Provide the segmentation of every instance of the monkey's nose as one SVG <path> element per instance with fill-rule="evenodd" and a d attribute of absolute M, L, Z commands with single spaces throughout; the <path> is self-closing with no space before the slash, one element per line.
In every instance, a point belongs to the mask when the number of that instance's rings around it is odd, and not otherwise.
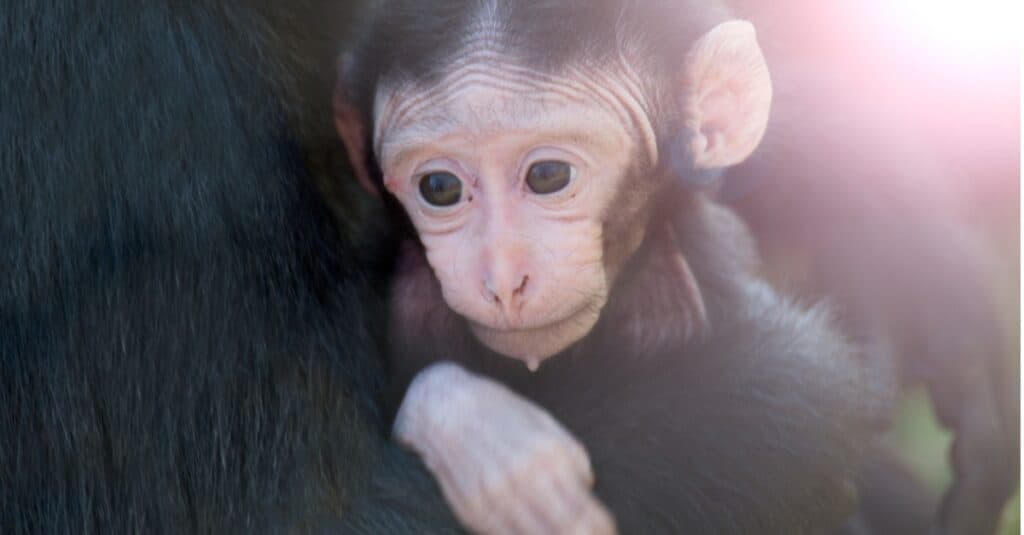
<path fill-rule="evenodd" d="M 530 279 L 529 275 L 523 275 L 509 277 L 504 280 L 491 277 L 486 277 L 483 282 L 483 294 L 486 299 L 502 309 L 506 313 L 519 310 L 523 305 L 525 300 L 527 287 Z"/>

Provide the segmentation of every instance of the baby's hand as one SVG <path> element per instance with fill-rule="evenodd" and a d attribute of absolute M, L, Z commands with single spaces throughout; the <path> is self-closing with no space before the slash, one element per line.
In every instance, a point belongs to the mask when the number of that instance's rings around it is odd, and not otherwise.
<path fill-rule="evenodd" d="M 579 534 L 606 535 L 615 533 L 614 523 L 608 513 L 592 493 L 593 477 L 588 456 L 582 446 L 546 412 L 498 383 L 469 373 L 455 364 L 441 363 L 427 368 L 418 375 L 407 392 L 395 422 L 394 433 L 397 440 L 418 453 L 440 484 L 443 493 L 458 518 L 471 531 L 486 534 Z"/>

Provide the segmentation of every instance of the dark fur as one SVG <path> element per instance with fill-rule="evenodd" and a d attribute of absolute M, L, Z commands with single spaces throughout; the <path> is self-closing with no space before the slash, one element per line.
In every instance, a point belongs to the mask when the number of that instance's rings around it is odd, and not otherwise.
<path fill-rule="evenodd" d="M 314 74 L 330 72 L 330 41 L 318 42 L 320 25 L 335 10 L 309 2 L 177 2 L 112 0 L 104 2 L 12 2 L 0 7 L 0 92 L 4 97 L 0 134 L 0 390 L 0 529 L 5 533 L 203 533 L 337 530 L 352 533 L 437 532 L 457 530 L 434 484 L 414 459 L 391 444 L 375 400 L 384 378 L 374 326 L 384 324 L 366 264 L 374 251 L 356 247 L 354 211 L 335 226 L 313 186 L 312 154 L 329 146 L 329 90 Z"/>
<path fill-rule="evenodd" d="M 398 326 L 392 355 L 406 379 L 441 354 L 485 375 L 499 379 L 543 406 L 580 438 L 590 454 L 597 477 L 597 493 L 615 515 L 622 533 L 824 533 L 839 527 L 856 506 L 856 485 L 862 459 L 891 401 L 892 377 L 836 336 L 824 307 L 802 308 L 784 300 L 752 273 L 754 257 L 746 231 L 733 215 L 701 198 L 672 197 L 678 242 L 666 245 L 660 235 L 648 240 L 635 257 L 591 334 L 531 374 L 522 363 L 490 352 L 472 339 L 463 321 L 439 306 L 424 324 Z M 622 286 L 663 293 L 674 291 L 675 280 L 648 279 L 658 273 L 644 268 L 665 245 L 678 248 L 689 259 L 708 308 L 710 333 L 684 344 L 679 325 L 647 296 L 623 295 Z M 433 285 L 420 296 L 440 300 L 436 280 L 396 280 L 397 285 Z M 627 322 L 654 327 L 639 334 L 622 332 Z M 629 279 L 639 273 L 646 279 L 634 285 Z"/>
<path fill-rule="evenodd" d="M 674 176 L 677 185 L 664 188 L 647 240 L 617 283 L 600 321 L 590 335 L 530 374 L 523 364 L 485 350 L 441 300 L 439 289 L 416 246 L 404 248 L 394 284 L 392 350 L 400 387 L 422 367 L 439 358 L 455 360 L 471 369 L 501 380 L 542 405 L 582 440 L 594 463 L 599 497 L 611 508 L 623 533 L 821 533 L 838 528 L 856 507 L 856 483 L 863 456 L 892 401 L 892 370 L 858 353 L 834 333 L 824 308 L 804 309 L 781 298 L 755 276 L 756 256 L 746 230 L 732 214 L 678 187 L 684 177 Z M 616 2 L 602 5 L 555 2 L 497 2 L 514 36 L 501 43 L 532 66 L 555 71 L 576 61 L 602 61 L 615 48 L 608 35 L 631 36 L 643 40 L 649 87 L 663 150 L 678 154 L 686 139 L 664 134 L 678 130 L 678 103 L 657 88 L 677 87 L 681 57 L 691 43 L 725 16 L 720 10 L 688 4 L 675 6 L 659 18 L 617 18 Z M 427 86 L 442 73 L 446 59 L 458 49 L 461 33 L 450 30 L 467 26 L 481 2 L 422 3 L 395 0 L 384 4 L 343 65 L 347 94 L 367 113 L 378 84 L 410 80 Z M 703 292 L 711 327 L 706 335 L 686 342 L 686 332 L 658 298 L 679 288 L 652 266 L 665 247 L 684 253 Z M 669 243 L 656 226 L 671 223 L 679 239 Z M 692 165 L 686 153 L 670 162 L 673 173 Z M 647 327 L 625 333 L 625 325 Z M 652 178 L 668 175 L 648 169 Z"/>

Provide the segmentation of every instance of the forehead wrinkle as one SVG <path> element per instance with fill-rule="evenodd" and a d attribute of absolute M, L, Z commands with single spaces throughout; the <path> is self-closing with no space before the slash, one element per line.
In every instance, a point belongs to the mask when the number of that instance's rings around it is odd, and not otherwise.
<path fill-rule="evenodd" d="M 450 130 L 477 131 L 484 120 L 484 111 L 478 105 L 462 107 L 459 111 L 452 109 L 453 105 L 462 102 L 462 92 L 481 86 L 501 91 L 514 89 L 497 83 L 479 82 L 473 84 L 466 84 L 451 92 L 440 93 L 437 100 L 431 99 L 423 100 L 411 110 L 399 112 L 395 111 L 381 123 L 376 142 L 377 153 L 381 154 L 381 144 L 385 138 L 394 139 L 393 131 L 411 131 L 416 134 L 421 133 L 429 135 Z M 503 99 L 505 109 L 510 105 L 507 99 Z M 492 115 L 498 114 L 493 107 L 488 113 Z M 422 109 L 430 110 L 422 114 L 415 113 Z M 491 105 L 495 107 L 500 104 L 496 99 Z M 404 120 L 410 115 L 416 117 L 411 120 Z"/>
<path fill-rule="evenodd" d="M 426 90 L 416 85 L 408 85 L 395 92 L 390 102 L 401 102 L 402 104 L 389 107 L 385 116 L 381 117 L 382 121 L 390 123 L 401 123 L 408 115 L 418 112 L 425 107 L 434 105 L 433 100 L 442 95 L 456 93 L 466 86 L 474 83 L 489 84 L 498 89 L 506 89 L 512 91 L 535 91 L 542 88 L 538 85 L 546 79 L 534 72 L 514 68 L 512 64 L 505 62 L 488 65 L 481 64 L 481 54 L 473 54 L 473 61 L 457 67 L 439 83 Z M 523 76 L 509 76 L 517 71 Z"/>
<path fill-rule="evenodd" d="M 429 94 L 394 110 L 391 121 L 400 125 L 409 116 L 415 114 L 427 107 L 450 107 L 452 100 L 459 100 L 463 93 L 474 87 L 483 87 L 508 92 L 531 92 L 539 89 L 536 85 L 515 80 L 486 76 L 482 73 L 469 73 L 464 77 L 459 79 L 446 86 L 437 88 Z"/>
<path fill-rule="evenodd" d="M 429 81 L 408 80 L 387 92 L 392 95 L 388 100 L 390 104 L 381 108 L 387 114 L 375 113 L 378 118 L 391 120 L 402 119 L 410 107 L 419 107 L 418 104 L 448 90 L 453 82 L 459 80 L 461 74 L 485 73 L 497 70 L 511 70 L 514 66 L 509 60 L 507 54 L 500 52 L 493 37 L 485 32 L 472 32 L 470 36 L 476 36 L 469 44 L 462 46 L 461 51 L 451 56 L 447 66 L 448 73 L 435 83 L 431 83 L 427 89 L 423 87 Z M 400 100 L 405 106 L 395 106 L 394 103 Z M 377 98 L 382 95 L 378 90 Z"/>
<path fill-rule="evenodd" d="M 594 94 L 601 95 L 604 100 L 615 104 L 616 111 L 624 124 L 631 124 L 640 138 L 639 144 L 645 151 L 650 163 L 655 164 L 658 158 L 658 147 L 656 134 L 653 127 L 649 108 L 641 90 L 637 85 L 629 83 L 630 76 L 625 73 L 610 74 L 606 72 L 576 67 L 571 70 L 578 74 L 577 78 L 580 84 L 590 89 Z M 617 87 L 620 91 L 612 91 L 607 87 Z M 617 99 L 616 94 L 622 95 Z"/>
<path fill-rule="evenodd" d="M 426 90 L 409 83 L 393 91 L 388 91 L 380 110 L 375 130 L 375 146 L 379 155 L 383 138 L 394 130 L 409 129 L 419 130 L 472 129 L 465 119 L 450 108 L 453 102 L 459 101 L 464 92 L 483 87 L 507 93 L 526 93 L 523 98 L 538 93 L 549 93 L 544 99 L 537 99 L 511 116 L 518 123 L 527 123 L 534 118 L 526 110 L 533 111 L 559 101 L 584 105 L 595 104 L 614 114 L 628 132 L 632 129 L 653 164 L 657 159 L 657 145 L 646 103 L 635 71 L 616 69 L 612 72 L 594 69 L 570 68 L 566 78 L 526 68 L 503 60 L 487 66 L 479 64 L 482 57 L 498 57 L 492 52 L 483 51 L 466 55 L 469 60 L 445 77 L 442 82 Z M 440 113 L 417 114 L 425 108 L 442 109 Z M 479 109 L 466 108 L 461 111 L 479 114 Z M 417 116 L 414 121 L 405 121 L 407 116 Z M 507 107 L 510 99 L 505 98 Z"/>
<path fill-rule="evenodd" d="M 614 146 L 602 141 L 601 135 L 581 125 L 565 125 L 561 127 L 543 119 L 550 116 L 549 105 L 554 99 L 550 98 L 539 100 L 533 100 L 523 106 L 510 110 L 505 107 L 498 111 L 489 111 L 497 116 L 488 123 L 481 112 L 471 111 L 472 116 L 464 118 L 457 114 L 435 113 L 421 117 L 398 128 L 402 133 L 400 137 L 389 137 L 386 149 L 395 153 L 391 156 L 379 151 L 380 156 L 388 161 L 401 162 L 407 155 L 431 147 L 433 143 L 420 143 L 405 140 L 429 139 L 433 141 L 441 141 L 445 136 L 461 132 L 472 132 L 477 135 L 483 135 L 497 131 L 506 131 L 513 130 L 517 133 L 544 131 L 545 139 L 552 143 L 567 141 L 573 144 L 598 148 L 610 149 Z"/>
<path fill-rule="evenodd" d="M 457 132 L 469 132 L 480 136 L 496 131 L 512 129 L 518 131 L 545 131 L 545 138 L 567 140 L 586 145 L 597 146 L 602 144 L 594 141 L 598 137 L 586 124 L 572 124 L 573 116 L 555 123 L 545 119 L 553 116 L 561 118 L 558 114 L 573 104 L 588 104 L 583 100 L 567 98 L 560 94 L 548 94 L 543 96 L 518 99 L 498 99 L 484 104 L 484 108 L 479 104 L 466 106 L 457 113 L 450 108 L 451 104 L 461 102 L 459 95 L 450 95 L 444 104 L 438 104 L 432 112 L 417 116 L 415 120 L 393 125 L 384 132 L 402 132 L 397 136 L 388 134 L 388 145 L 402 145 L 406 138 L 438 138 Z"/>
<path fill-rule="evenodd" d="M 490 48 L 466 49 L 465 54 L 453 56 L 448 67 L 449 73 L 425 90 L 422 83 L 406 83 L 398 90 L 392 91 L 396 96 L 409 97 L 400 99 L 411 107 L 439 93 L 450 90 L 452 86 L 457 86 L 463 79 L 472 78 L 476 75 L 504 80 L 509 83 L 536 84 L 546 82 L 555 88 L 568 85 L 566 78 L 559 78 L 547 73 L 523 67 L 510 60 L 507 55 Z M 402 105 L 400 114 L 404 114 L 408 108 Z M 392 116 L 398 110 L 393 110 Z M 416 97 L 410 96 L 417 93 Z"/>
<path fill-rule="evenodd" d="M 645 97 L 643 81 L 627 57 L 625 50 L 620 50 L 618 58 L 612 65 L 590 66 L 579 64 L 566 66 L 567 76 L 560 77 L 550 73 L 529 68 L 508 59 L 508 55 L 494 48 L 482 47 L 476 50 L 466 47 L 458 62 L 453 61 L 453 72 L 461 68 L 469 68 L 489 61 L 493 64 L 489 70 L 497 69 L 507 74 L 519 74 L 524 78 L 550 84 L 549 90 L 567 89 L 582 94 L 601 95 L 595 100 L 604 105 L 611 105 L 623 120 L 628 120 L 641 130 L 641 135 L 647 138 L 651 160 L 657 161 L 657 145 L 651 123 L 651 104 Z M 625 98 L 619 99 L 614 97 L 616 91 L 610 91 L 602 87 L 617 87 Z M 581 85 L 586 89 L 574 87 Z"/>
<path fill-rule="evenodd" d="M 535 86 L 507 82 L 503 85 L 497 82 L 487 80 L 484 74 L 492 69 L 473 68 L 459 77 L 445 81 L 428 90 L 424 91 L 417 86 L 407 85 L 400 89 L 392 92 L 376 115 L 380 118 L 375 127 L 374 137 L 378 144 L 387 132 L 404 124 L 407 117 L 425 108 L 447 107 L 463 90 L 475 84 L 492 86 L 492 88 L 502 90 L 535 90 Z"/>

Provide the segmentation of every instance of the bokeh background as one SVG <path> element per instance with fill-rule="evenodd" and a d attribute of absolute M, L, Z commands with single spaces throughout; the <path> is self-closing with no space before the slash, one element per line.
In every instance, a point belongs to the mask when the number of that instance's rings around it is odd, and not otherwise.
<path fill-rule="evenodd" d="M 787 53 L 840 77 L 864 99 L 876 101 L 883 119 L 890 112 L 914 127 L 906 132 L 916 137 L 948 173 L 921 177 L 922 202 L 926 204 L 929 190 L 950 190 L 958 200 L 950 217 L 957 217 L 978 230 L 979 246 L 995 255 L 989 285 L 1006 333 L 1007 363 L 1019 378 L 1020 342 L 1020 201 L 1021 39 L 1024 34 L 1024 3 L 1017 0 L 886 0 L 832 1 L 783 0 L 766 2 L 736 0 L 766 34 L 785 37 Z M 952 436 L 938 425 L 924 389 L 911 389 L 903 396 L 895 427 L 885 441 L 904 459 L 914 475 L 938 496 L 949 486 L 952 477 L 948 457 Z M 1019 487 L 1016 496 L 1004 510 L 999 533 L 1018 533 L 1020 529 Z M 1019 470 L 1018 464 L 1006 468 L 1015 472 Z"/>

